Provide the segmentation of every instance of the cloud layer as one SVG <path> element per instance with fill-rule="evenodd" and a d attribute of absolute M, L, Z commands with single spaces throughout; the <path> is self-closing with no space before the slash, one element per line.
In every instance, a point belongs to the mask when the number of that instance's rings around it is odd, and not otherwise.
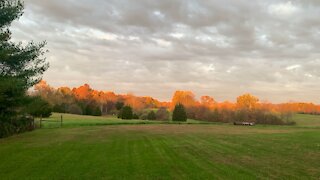
<path fill-rule="evenodd" d="M 255 94 L 261 98 L 276 102 L 287 101 L 291 100 L 320 102 L 319 92 L 320 68 L 320 4 L 318 0 L 303 1 L 299 0 L 286 1 L 280 0 L 261 1 L 238 0 L 227 0 L 223 1 L 215 0 L 202 1 L 192 0 L 143 0 L 139 1 L 123 0 L 110 0 L 106 1 L 98 0 L 56 0 L 52 1 L 34 0 L 25 0 L 25 15 L 12 26 L 15 40 L 25 42 L 29 40 L 41 41 L 46 39 L 50 53 L 46 54 L 51 66 L 44 78 L 53 86 L 76 86 L 86 83 L 91 84 L 95 89 L 110 90 L 120 93 L 131 92 L 138 95 L 150 95 L 165 101 L 171 98 L 173 91 L 180 89 L 192 90 L 198 95 L 212 95 L 218 100 L 233 100 L 239 95 L 247 92 Z"/>

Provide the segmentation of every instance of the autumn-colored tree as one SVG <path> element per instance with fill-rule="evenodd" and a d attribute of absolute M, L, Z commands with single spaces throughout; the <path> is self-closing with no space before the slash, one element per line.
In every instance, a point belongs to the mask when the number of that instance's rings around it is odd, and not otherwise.
<path fill-rule="evenodd" d="M 209 96 L 202 96 L 200 100 L 201 104 L 202 105 L 210 109 L 215 109 L 217 105 L 216 101 L 214 100 L 215 99 Z"/>
<path fill-rule="evenodd" d="M 282 103 L 284 104 L 280 104 L 279 107 L 278 112 L 280 112 L 281 118 L 284 119 L 288 120 L 291 119 L 292 116 L 294 112 L 294 105 L 291 103 Z"/>
<path fill-rule="evenodd" d="M 223 101 L 225 102 L 219 103 L 217 105 L 218 109 L 227 110 L 235 110 L 235 106 L 237 106 L 233 103 L 228 101 Z"/>
<path fill-rule="evenodd" d="M 180 104 L 187 108 L 190 107 L 195 106 L 197 103 L 195 99 L 195 96 L 193 92 L 189 91 L 176 91 L 173 96 L 171 104 L 171 106 L 172 110 L 174 106 L 175 107 L 178 104 Z"/>
<path fill-rule="evenodd" d="M 157 120 L 161 120 L 165 121 L 169 120 L 170 113 L 169 112 L 166 107 L 161 107 L 161 109 L 160 107 L 156 113 L 156 118 Z"/>
<path fill-rule="evenodd" d="M 92 90 L 88 84 L 84 84 L 84 85 L 77 88 L 75 88 L 72 90 L 76 98 L 81 100 L 88 99 L 92 98 Z"/>
<path fill-rule="evenodd" d="M 157 100 L 151 97 L 147 96 L 145 97 L 143 97 L 143 101 L 145 104 L 146 108 L 154 108 L 159 107 L 160 102 Z"/>
<path fill-rule="evenodd" d="M 259 101 L 260 100 L 256 97 L 250 94 L 245 94 L 243 95 L 238 97 L 237 99 L 237 103 L 236 105 L 238 109 L 249 110 L 251 110 L 257 108 Z"/>
<path fill-rule="evenodd" d="M 54 89 L 48 85 L 46 81 L 42 80 L 34 86 L 34 88 L 35 92 L 43 98 L 46 99 L 50 98 L 54 92 Z"/>
<path fill-rule="evenodd" d="M 143 98 L 141 97 L 137 97 L 132 94 L 128 94 L 124 96 L 125 102 L 125 104 L 129 105 L 131 107 L 136 111 L 137 111 L 141 110 L 145 108 L 145 104 L 143 102 Z"/>
<path fill-rule="evenodd" d="M 175 92 L 171 102 L 161 102 L 151 97 L 139 97 L 132 94 L 122 95 L 116 95 L 115 93 L 106 91 L 98 91 L 91 89 L 88 84 L 75 88 L 71 89 L 67 87 L 63 87 L 56 89 L 48 85 L 44 80 L 35 86 L 34 95 L 39 95 L 51 104 L 57 112 L 61 112 L 83 114 L 89 114 L 91 115 L 104 113 L 105 114 L 117 114 L 122 108 L 124 104 L 131 106 L 134 111 L 138 113 L 141 119 L 147 119 L 150 108 L 159 108 L 156 114 L 158 120 L 158 112 L 160 117 L 163 109 L 163 116 L 168 117 L 166 108 L 172 110 L 178 104 L 183 104 L 188 118 L 193 118 L 201 120 L 212 121 L 232 122 L 236 118 L 255 121 L 258 116 L 262 119 L 268 117 L 271 123 L 272 119 L 271 114 L 280 114 L 283 119 L 286 119 L 294 113 L 320 114 L 320 106 L 310 103 L 302 103 L 294 102 L 279 104 L 273 104 L 269 102 L 259 102 L 259 99 L 254 96 L 247 94 L 238 97 L 236 104 L 228 101 L 222 102 L 216 102 L 211 96 L 202 96 L 198 102 L 195 98 L 195 95 L 190 91 L 177 91 Z M 276 118 L 274 118 L 273 122 L 276 122 Z M 168 118 L 159 118 L 163 120 Z"/>

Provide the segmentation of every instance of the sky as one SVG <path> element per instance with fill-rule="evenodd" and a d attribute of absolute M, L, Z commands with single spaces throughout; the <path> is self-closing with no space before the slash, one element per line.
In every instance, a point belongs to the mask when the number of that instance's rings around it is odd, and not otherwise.
<path fill-rule="evenodd" d="M 250 93 L 257 96 L 262 100 L 268 100 L 272 102 L 300 101 L 320 103 L 320 0 L 255 0 L 135 0 L 25 0 L 25 6 L 24 15 L 12 25 L 14 41 L 21 41 L 25 43 L 31 40 L 36 42 L 47 41 L 46 49 L 50 51 L 45 55 L 51 67 L 44 75 L 44 79 L 51 85 L 55 87 L 65 86 L 74 87 L 89 83 L 93 89 L 113 91 L 117 93 L 131 93 L 141 96 L 150 96 L 163 100 L 170 100 L 175 90 L 191 90 L 199 97 L 203 95 L 209 95 L 220 101 L 228 100 L 235 101 L 236 97 L 245 93 Z"/>

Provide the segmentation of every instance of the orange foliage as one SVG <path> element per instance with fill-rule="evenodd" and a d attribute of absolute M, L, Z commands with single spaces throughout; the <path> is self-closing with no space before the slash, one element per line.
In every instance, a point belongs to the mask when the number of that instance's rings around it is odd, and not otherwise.
<path fill-rule="evenodd" d="M 236 105 L 233 103 L 228 101 L 224 101 L 226 102 L 218 103 L 217 107 L 218 105 L 218 109 L 219 109 L 234 110 Z"/>
<path fill-rule="evenodd" d="M 171 108 L 173 109 L 176 104 L 181 104 L 185 106 L 186 107 L 191 107 L 196 105 L 197 103 L 195 99 L 195 96 L 193 92 L 189 91 L 176 91 L 173 96 L 171 104 Z"/>
<path fill-rule="evenodd" d="M 73 88 L 73 90 L 72 90 L 74 94 L 77 99 L 90 99 L 92 96 L 92 90 L 88 84 L 84 84 L 84 85 L 77 88 Z"/>
<path fill-rule="evenodd" d="M 61 87 L 57 89 L 57 91 L 64 95 L 72 95 L 72 90 L 68 87 Z"/>
<path fill-rule="evenodd" d="M 250 94 L 246 94 L 239 96 L 237 99 L 237 103 L 236 105 L 238 109 L 243 109 L 250 110 L 254 109 L 258 107 L 259 99 L 256 97 Z"/>
<path fill-rule="evenodd" d="M 217 107 L 217 102 L 214 100 L 215 99 L 209 96 L 202 96 L 200 100 L 201 101 L 201 105 L 202 105 L 207 108 L 211 109 L 211 110 Z"/>
<path fill-rule="evenodd" d="M 52 104 L 58 104 L 64 102 L 70 102 L 72 97 L 78 100 L 92 100 L 96 102 L 101 106 L 104 106 L 109 103 L 114 104 L 118 101 L 124 102 L 126 104 L 131 106 L 135 110 L 141 110 L 147 108 L 161 108 L 159 107 L 173 108 L 176 104 L 180 103 L 190 110 L 196 108 L 206 108 L 211 110 L 218 109 L 234 110 L 239 109 L 245 109 L 249 110 L 256 109 L 260 109 L 265 111 L 276 112 L 283 114 L 290 113 L 297 113 L 320 114 L 320 106 L 312 103 L 304 103 L 294 102 L 278 104 L 273 104 L 269 102 L 259 102 L 258 98 L 250 94 L 245 94 L 237 98 L 237 102 L 233 103 L 228 101 L 218 103 L 211 96 L 202 96 L 199 101 L 195 99 L 194 93 L 190 91 L 176 91 L 173 96 L 171 102 L 162 102 L 149 96 L 143 97 L 139 97 L 132 94 L 122 95 L 118 95 L 113 92 L 93 90 L 87 83 L 77 88 L 70 89 L 69 87 L 61 87 L 57 89 L 49 86 L 45 81 L 41 81 L 34 87 L 36 95 L 39 95 L 46 99 Z"/>
<path fill-rule="evenodd" d="M 42 97 L 47 98 L 47 96 L 51 94 L 52 93 L 54 89 L 48 85 L 46 81 L 42 80 L 39 83 L 34 86 L 35 91 L 37 91 L 41 93 Z"/>

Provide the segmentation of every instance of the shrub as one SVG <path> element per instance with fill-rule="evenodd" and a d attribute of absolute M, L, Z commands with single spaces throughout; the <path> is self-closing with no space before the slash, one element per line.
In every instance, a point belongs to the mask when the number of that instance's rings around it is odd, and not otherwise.
<path fill-rule="evenodd" d="M 172 121 L 185 121 L 187 120 L 187 116 L 184 106 L 181 104 L 177 104 L 174 109 L 172 117 Z"/>
<path fill-rule="evenodd" d="M 139 119 L 139 117 L 135 112 L 132 117 L 132 119 Z"/>
<path fill-rule="evenodd" d="M 117 114 L 117 118 L 119 119 L 122 118 L 122 110 L 120 110 Z"/>
<path fill-rule="evenodd" d="M 33 97 L 31 98 L 31 102 L 27 105 L 26 110 L 27 113 L 35 117 L 40 117 L 40 116 L 44 117 L 48 117 L 51 116 L 52 112 L 52 108 L 50 104 L 46 101 L 42 99 L 43 98 L 36 96 L 38 97 Z"/>
<path fill-rule="evenodd" d="M 129 106 L 126 106 L 122 107 L 120 116 L 122 120 L 123 119 L 132 119 L 133 117 L 133 112 L 131 107 Z"/>
<path fill-rule="evenodd" d="M 257 112 L 259 116 L 257 117 L 256 122 L 258 124 L 263 124 L 278 125 L 282 125 L 286 124 L 282 121 L 282 119 L 277 116 L 277 115 L 269 113 L 266 113 L 262 114 L 261 112 Z"/>
<path fill-rule="evenodd" d="M 20 116 L 22 117 L 11 117 L 10 119 L 6 119 L 5 122 L 2 118 L 4 117 L 0 117 L 2 121 L 0 121 L 0 138 L 7 137 L 14 134 L 21 133 L 26 131 L 30 131 L 34 129 L 34 122 L 33 118 L 24 116 Z"/>
<path fill-rule="evenodd" d="M 159 108 L 160 109 L 156 112 L 155 116 L 156 114 L 156 118 L 157 120 L 161 120 L 165 121 L 169 120 L 170 113 L 169 112 L 165 107 L 163 107 Z"/>
<path fill-rule="evenodd" d="M 102 115 L 101 110 L 99 106 L 93 103 L 86 105 L 85 108 L 85 113 L 83 114 L 87 115 L 100 116 Z"/>
<path fill-rule="evenodd" d="M 148 118 L 148 112 L 144 111 L 146 112 L 142 112 L 141 116 L 140 114 L 140 119 L 143 120 L 147 120 Z"/>
<path fill-rule="evenodd" d="M 156 115 L 154 111 L 150 111 L 148 114 L 147 119 L 150 120 L 156 120 Z"/>

